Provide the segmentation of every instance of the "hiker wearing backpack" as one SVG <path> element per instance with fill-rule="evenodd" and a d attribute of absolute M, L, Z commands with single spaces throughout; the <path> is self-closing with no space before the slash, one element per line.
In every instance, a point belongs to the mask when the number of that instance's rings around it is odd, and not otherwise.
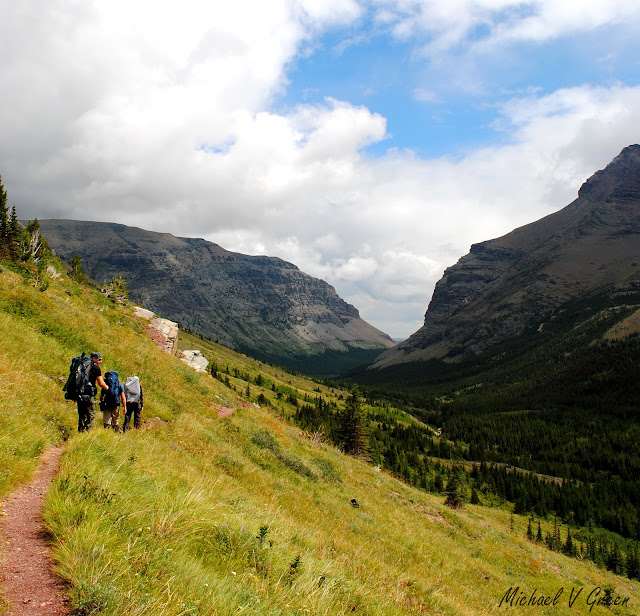
<path fill-rule="evenodd" d="M 123 432 L 128 431 L 132 413 L 134 417 L 134 428 L 138 429 L 140 426 L 140 418 L 143 408 L 143 399 L 142 388 L 138 376 L 132 376 L 127 378 L 124 385 L 126 402 L 126 410 L 123 428 Z"/>
<path fill-rule="evenodd" d="M 77 405 L 78 415 L 78 432 L 88 431 L 91 427 L 94 419 L 95 410 L 94 397 L 97 392 L 97 384 L 102 390 L 109 389 L 103 378 L 101 369 L 102 355 L 98 352 L 94 352 L 87 358 L 83 352 L 81 356 L 74 357 L 71 363 L 68 379 L 63 389 L 65 393 L 65 399 L 75 401 Z"/>
<path fill-rule="evenodd" d="M 120 430 L 118 425 L 121 403 L 126 413 L 126 402 L 124 385 L 119 380 L 119 372 L 111 370 L 106 372 L 104 379 L 108 389 L 101 391 L 100 407 L 103 413 L 103 424 L 104 428 L 112 427 L 116 431 Z"/>

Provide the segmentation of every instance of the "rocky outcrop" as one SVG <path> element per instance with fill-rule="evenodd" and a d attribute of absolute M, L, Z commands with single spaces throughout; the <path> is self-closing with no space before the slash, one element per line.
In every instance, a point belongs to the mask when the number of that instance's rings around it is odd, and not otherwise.
<path fill-rule="evenodd" d="M 85 272 L 99 283 L 120 274 L 125 278 L 131 297 L 143 306 L 179 323 L 181 327 L 256 357 L 312 374 L 333 375 L 345 369 L 371 361 L 381 352 L 395 344 L 389 337 L 361 319 L 357 309 L 340 298 L 333 287 L 300 271 L 295 265 L 276 258 L 233 253 L 203 239 L 181 238 L 117 224 L 60 220 L 40 220 L 41 232 L 58 255 L 68 260 L 76 253 L 81 259 Z"/>
<path fill-rule="evenodd" d="M 208 360 L 202 354 L 199 350 L 185 350 L 181 352 L 180 359 L 196 371 L 199 372 L 207 372 Z"/>
<path fill-rule="evenodd" d="M 153 319 L 156 315 L 151 311 L 146 309 L 139 306 L 133 306 L 133 309 L 136 316 L 149 320 Z"/>
<path fill-rule="evenodd" d="M 137 316 L 149 320 L 148 330 L 148 334 L 158 345 L 162 349 L 173 355 L 177 355 L 177 347 L 179 328 L 177 323 L 156 316 L 153 312 L 138 306 L 134 306 L 134 311 Z"/>
<path fill-rule="evenodd" d="M 174 355 L 177 353 L 177 344 L 179 328 L 177 323 L 166 319 L 156 317 L 149 323 L 149 328 L 153 330 L 159 334 L 160 340 L 158 340 L 159 346 L 164 350 Z"/>
<path fill-rule="evenodd" d="M 563 303 L 606 286 L 616 293 L 640 284 L 640 146 L 634 145 L 624 149 L 605 169 L 596 173 L 583 184 L 575 201 L 562 210 L 496 239 L 473 245 L 469 253 L 447 270 L 436 286 L 421 329 L 404 342 L 382 355 L 375 363 L 376 368 L 409 361 L 419 361 L 438 358 L 453 362 L 467 358 L 530 328 L 538 328 L 547 315 Z"/>

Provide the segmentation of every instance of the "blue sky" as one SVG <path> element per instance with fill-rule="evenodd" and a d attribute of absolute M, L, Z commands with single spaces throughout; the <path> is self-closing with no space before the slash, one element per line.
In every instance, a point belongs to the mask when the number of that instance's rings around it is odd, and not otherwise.
<path fill-rule="evenodd" d="M 493 124 L 501 104 L 523 93 L 535 92 L 538 97 L 563 88 L 579 87 L 585 84 L 616 84 L 637 85 L 640 80 L 640 46 L 632 29 L 609 25 L 604 25 L 589 32 L 573 33 L 546 41 L 533 41 L 508 46 L 493 56 L 471 60 L 464 57 L 460 47 L 487 37 L 486 27 L 464 41 L 450 57 L 433 60 L 420 54 L 416 47 L 427 40 L 397 40 L 388 31 L 362 19 L 352 26 L 329 31 L 317 39 L 292 63 L 287 72 L 288 84 L 285 92 L 275 100 L 274 108 L 283 111 L 302 102 L 317 103 L 329 97 L 368 107 L 387 118 L 387 138 L 368 147 L 367 153 L 383 156 L 389 148 L 408 148 L 425 157 L 456 156 L 476 147 L 507 142 L 511 134 L 497 130 Z M 463 73 L 451 84 L 449 67 L 459 61 L 473 75 L 466 84 Z"/>
<path fill-rule="evenodd" d="M 202 237 L 239 252 L 277 256 L 330 283 L 369 322 L 398 339 L 419 329 L 437 279 L 477 242 L 491 239 L 561 208 L 574 199 L 581 184 L 628 145 L 640 141 L 640 2 L 623 0 L 291 0 L 181 1 L 179 12 L 169 0 L 48 1 L 45 8 L 35 0 L 0 0 L 0 79 L 4 99 L 0 111 L 0 172 L 11 199 L 24 217 L 59 217 L 113 221 L 188 237 Z"/>

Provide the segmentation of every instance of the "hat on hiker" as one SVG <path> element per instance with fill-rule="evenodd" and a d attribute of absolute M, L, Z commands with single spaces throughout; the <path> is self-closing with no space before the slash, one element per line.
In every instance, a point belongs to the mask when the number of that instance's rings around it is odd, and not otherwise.
<path fill-rule="evenodd" d="M 97 359 L 102 360 L 102 357 L 101 353 L 97 352 L 92 352 L 91 354 L 91 358 L 93 359 Z"/>

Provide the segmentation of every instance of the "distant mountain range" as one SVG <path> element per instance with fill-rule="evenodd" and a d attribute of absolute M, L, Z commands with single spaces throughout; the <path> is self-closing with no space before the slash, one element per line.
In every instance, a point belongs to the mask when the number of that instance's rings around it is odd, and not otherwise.
<path fill-rule="evenodd" d="M 361 319 L 357 309 L 340 298 L 332 286 L 301 271 L 294 265 L 277 258 L 234 253 L 204 239 L 182 238 L 166 233 L 156 233 L 119 224 L 66 220 L 40 220 L 41 231 L 52 249 L 62 258 L 69 260 L 76 254 L 81 258 L 85 273 L 100 283 L 120 274 L 126 279 L 132 297 L 142 305 L 198 334 L 255 357 L 310 374 L 329 376 L 371 361 L 383 351 L 395 345 L 390 337 Z"/>
<path fill-rule="evenodd" d="M 451 363 L 460 362 L 528 331 L 542 331 L 549 320 L 558 318 L 558 312 L 566 302 L 579 300 L 597 291 L 609 295 L 610 305 L 625 303 L 625 296 L 640 290 L 640 145 L 626 147 L 604 170 L 596 173 L 583 184 L 575 201 L 560 211 L 516 230 L 500 238 L 473 245 L 469 253 L 447 270 L 436 286 L 422 328 L 405 341 L 381 355 L 374 364 L 374 369 L 436 359 Z"/>
<path fill-rule="evenodd" d="M 180 238 L 116 224 L 62 220 L 41 220 L 41 230 L 52 248 L 64 259 L 79 254 L 87 274 L 100 282 L 120 273 L 127 280 L 132 296 L 144 306 L 180 323 L 184 328 L 261 359 L 312 374 L 332 376 L 369 362 L 376 369 L 413 364 L 434 360 L 454 365 L 520 336 L 541 330 L 559 316 L 567 302 L 586 301 L 595 293 L 608 305 L 624 304 L 626 296 L 640 292 L 640 144 L 625 148 L 605 169 L 594 174 L 579 190 L 578 198 L 564 209 L 499 238 L 473 245 L 469 253 L 447 270 L 436 286 L 421 329 L 400 344 L 361 319 L 356 308 L 343 301 L 331 286 L 300 271 L 296 266 L 276 258 L 239 255 L 202 239 Z"/>

